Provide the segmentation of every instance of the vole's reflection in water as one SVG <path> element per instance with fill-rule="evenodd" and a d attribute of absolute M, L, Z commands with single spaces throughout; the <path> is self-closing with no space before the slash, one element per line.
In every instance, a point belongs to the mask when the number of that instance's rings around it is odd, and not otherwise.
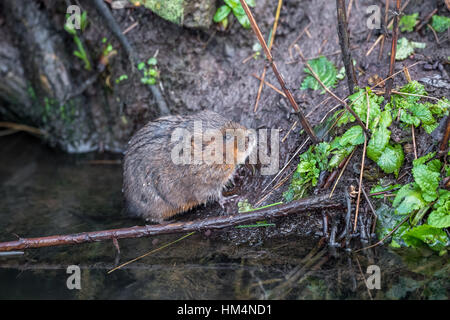
<path fill-rule="evenodd" d="M 32 249 L 17 257 L 0 257 L 0 299 L 24 298 L 125 299 L 345 299 L 351 298 L 371 299 L 363 278 L 372 275 L 366 272 L 369 265 L 380 266 L 380 290 L 370 290 L 372 298 L 447 298 L 450 288 L 448 260 L 425 252 L 400 256 L 384 248 L 357 256 L 339 252 L 334 258 L 327 249 L 317 247 L 318 237 L 299 238 L 293 234 L 256 243 L 237 245 L 213 233 L 210 237 L 197 233 L 173 245 L 110 274 L 106 272 L 114 267 L 115 248 L 112 241 L 50 248 Z M 21 133 L 0 138 L 0 241 L 14 240 L 16 236 L 31 237 L 117 228 L 142 224 L 140 220 L 127 219 L 122 210 L 122 169 L 120 165 L 110 164 L 95 165 L 88 161 L 99 158 L 99 154 L 79 155 L 67 155 L 48 148 L 38 140 Z M 119 241 L 122 263 L 180 237 L 182 235 L 169 235 L 146 239 L 124 239 Z M 81 266 L 81 290 L 69 290 L 66 285 L 68 265 Z M 107 159 L 121 159 L 110 154 Z M 240 232 L 252 232 L 248 229 Z"/>

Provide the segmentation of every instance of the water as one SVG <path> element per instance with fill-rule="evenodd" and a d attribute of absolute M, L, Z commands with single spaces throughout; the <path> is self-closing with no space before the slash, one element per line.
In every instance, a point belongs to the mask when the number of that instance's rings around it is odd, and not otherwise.
<path fill-rule="evenodd" d="M 222 237 L 209 237 L 198 233 L 110 274 L 106 273 L 116 265 L 117 256 L 113 241 L 26 250 L 25 255 L 0 257 L 0 299 L 266 299 L 448 299 L 450 290 L 448 255 L 441 258 L 429 251 L 400 250 L 394 252 L 384 247 L 354 255 L 343 252 L 334 253 L 317 246 L 318 238 L 300 238 L 294 235 L 269 239 L 257 245 L 236 245 Z M 122 212 L 121 177 L 121 166 L 110 162 L 93 164 L 93 160 L 120 160 L 120 156 L 102 154 L 68 155 L 49 148 L 36 139 L 22 133 L 0 138 L 0 241 L 14 240 L 17 236 L 32 237 L 81 232 L 142 225 L 141 221 L 127 218 Z M 158 237 L 120 240 L 120 264 L 177 239 L 183 235 L 169 235 Z M 81 271 L 81 289 L 68 290 L 66 282 L 69 276 L 66 269 L 70 265 L 78 265 Z M 368 290 L 364 280 L 371 276 L 366 269 L 371 265 L 379 266 L 380 273 L 380 289 Z"/>

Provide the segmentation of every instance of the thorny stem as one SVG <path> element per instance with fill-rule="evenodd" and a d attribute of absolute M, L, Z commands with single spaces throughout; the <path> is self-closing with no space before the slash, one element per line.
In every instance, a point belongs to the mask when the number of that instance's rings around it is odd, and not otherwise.
<path fill-rule="evenodd" d="M 350 95 L 354 93 L 354 88 L 356 84 L 357 86 L 357 81 L 353 65 L 350 51 L 349 46 L 349 38 L 347 20 L 345 9 L 345 0 L 336 0 L 337 15 L 338 25 L 338 33 L 341 51 L 342 58 L 346 72 L 348 84 L 348 88 Z"/>
<path fill-rule="evenodd" d="M 249 19 L 252 28 L 262 47 L 275 75 L 279 82 L 290 103 L 294 109 L 298 116 L 303 128 L 310 138 L 313 144 L 317 144 L 319 141 L 311 126 L 300 109 L 290 91 L 286 86 L 285 82 L 274 61 L 271 53 L 266 43 L 256 22 L 248 6 L 244 0 L 240 0 L 240 2 Z"/>
<path fill-rule="evenodd" d="M 401 0 L 396 0 L 396 14 L 394 18 L 393 27 L 392 39 L 391 50 L 390 62 L 388 78 L 389 77 L 394 73 L 395 62 L 395 58 L 397 49 L 398 31 L 399 28 L 398 28 L 400 12 L 400 8 Z M 385 100 L 389 102 L 393 83 L 393 78 L 390 78 L 390 79 L 386 81 L 386 87 Z"/>

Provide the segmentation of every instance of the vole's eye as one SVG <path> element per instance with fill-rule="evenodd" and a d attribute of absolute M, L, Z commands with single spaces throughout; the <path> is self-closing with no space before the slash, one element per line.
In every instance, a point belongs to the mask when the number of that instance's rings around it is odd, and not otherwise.
<path fill-rule="evenodd" d="M 231 141 L 234 137 L 235 136 L 231 133 L 227 132 L 224 138 L 225 138 L 226 141 Z"/>

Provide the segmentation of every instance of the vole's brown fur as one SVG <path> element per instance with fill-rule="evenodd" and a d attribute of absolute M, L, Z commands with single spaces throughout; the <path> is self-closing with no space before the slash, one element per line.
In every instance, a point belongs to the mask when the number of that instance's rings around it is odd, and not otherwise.
<path fill-rule="evenodd" d="M 247 130 L 243 125 L 230 121 L 213 111 L 203 111 L 197 114 L 186 116 L 167 116 L 148 123 L 131 138 L 124 159 L 123 189 L 128 211 L 133 214 L 151 221 L 159 222 L 211 200 L 222 199 L 222 189 L 232 177 L 235 171 L 237 162 L 242 163 L 252 151 L 254 143 L 247 145 L 249 141 L 247 137 L 245 150 L 238 149 L 234 137 L 223 139 L 224 162 L 207 164 L 203 161 L 197 164 L 177 164 L 173 161 L 172 152 L 179 141 L 172 141 L 172 135 L 175 129 L 184 129 L 195 134 L 204 134 L 205 130 L 214 129 L 219 130 L 224 138 L 228 129 L 243 129 L 246 134 Z M 233 156 L 234 162 L 230 164 L 225 163 L 226 145 L 232 143 Z M 201 121 L 202 132 L 194 132 L 194 121 Z M 202 151 L 209 143 L 201 140 L 202 144 Z M 194 147 L 196 139 L 192 139 L 190 144 Z"/>

